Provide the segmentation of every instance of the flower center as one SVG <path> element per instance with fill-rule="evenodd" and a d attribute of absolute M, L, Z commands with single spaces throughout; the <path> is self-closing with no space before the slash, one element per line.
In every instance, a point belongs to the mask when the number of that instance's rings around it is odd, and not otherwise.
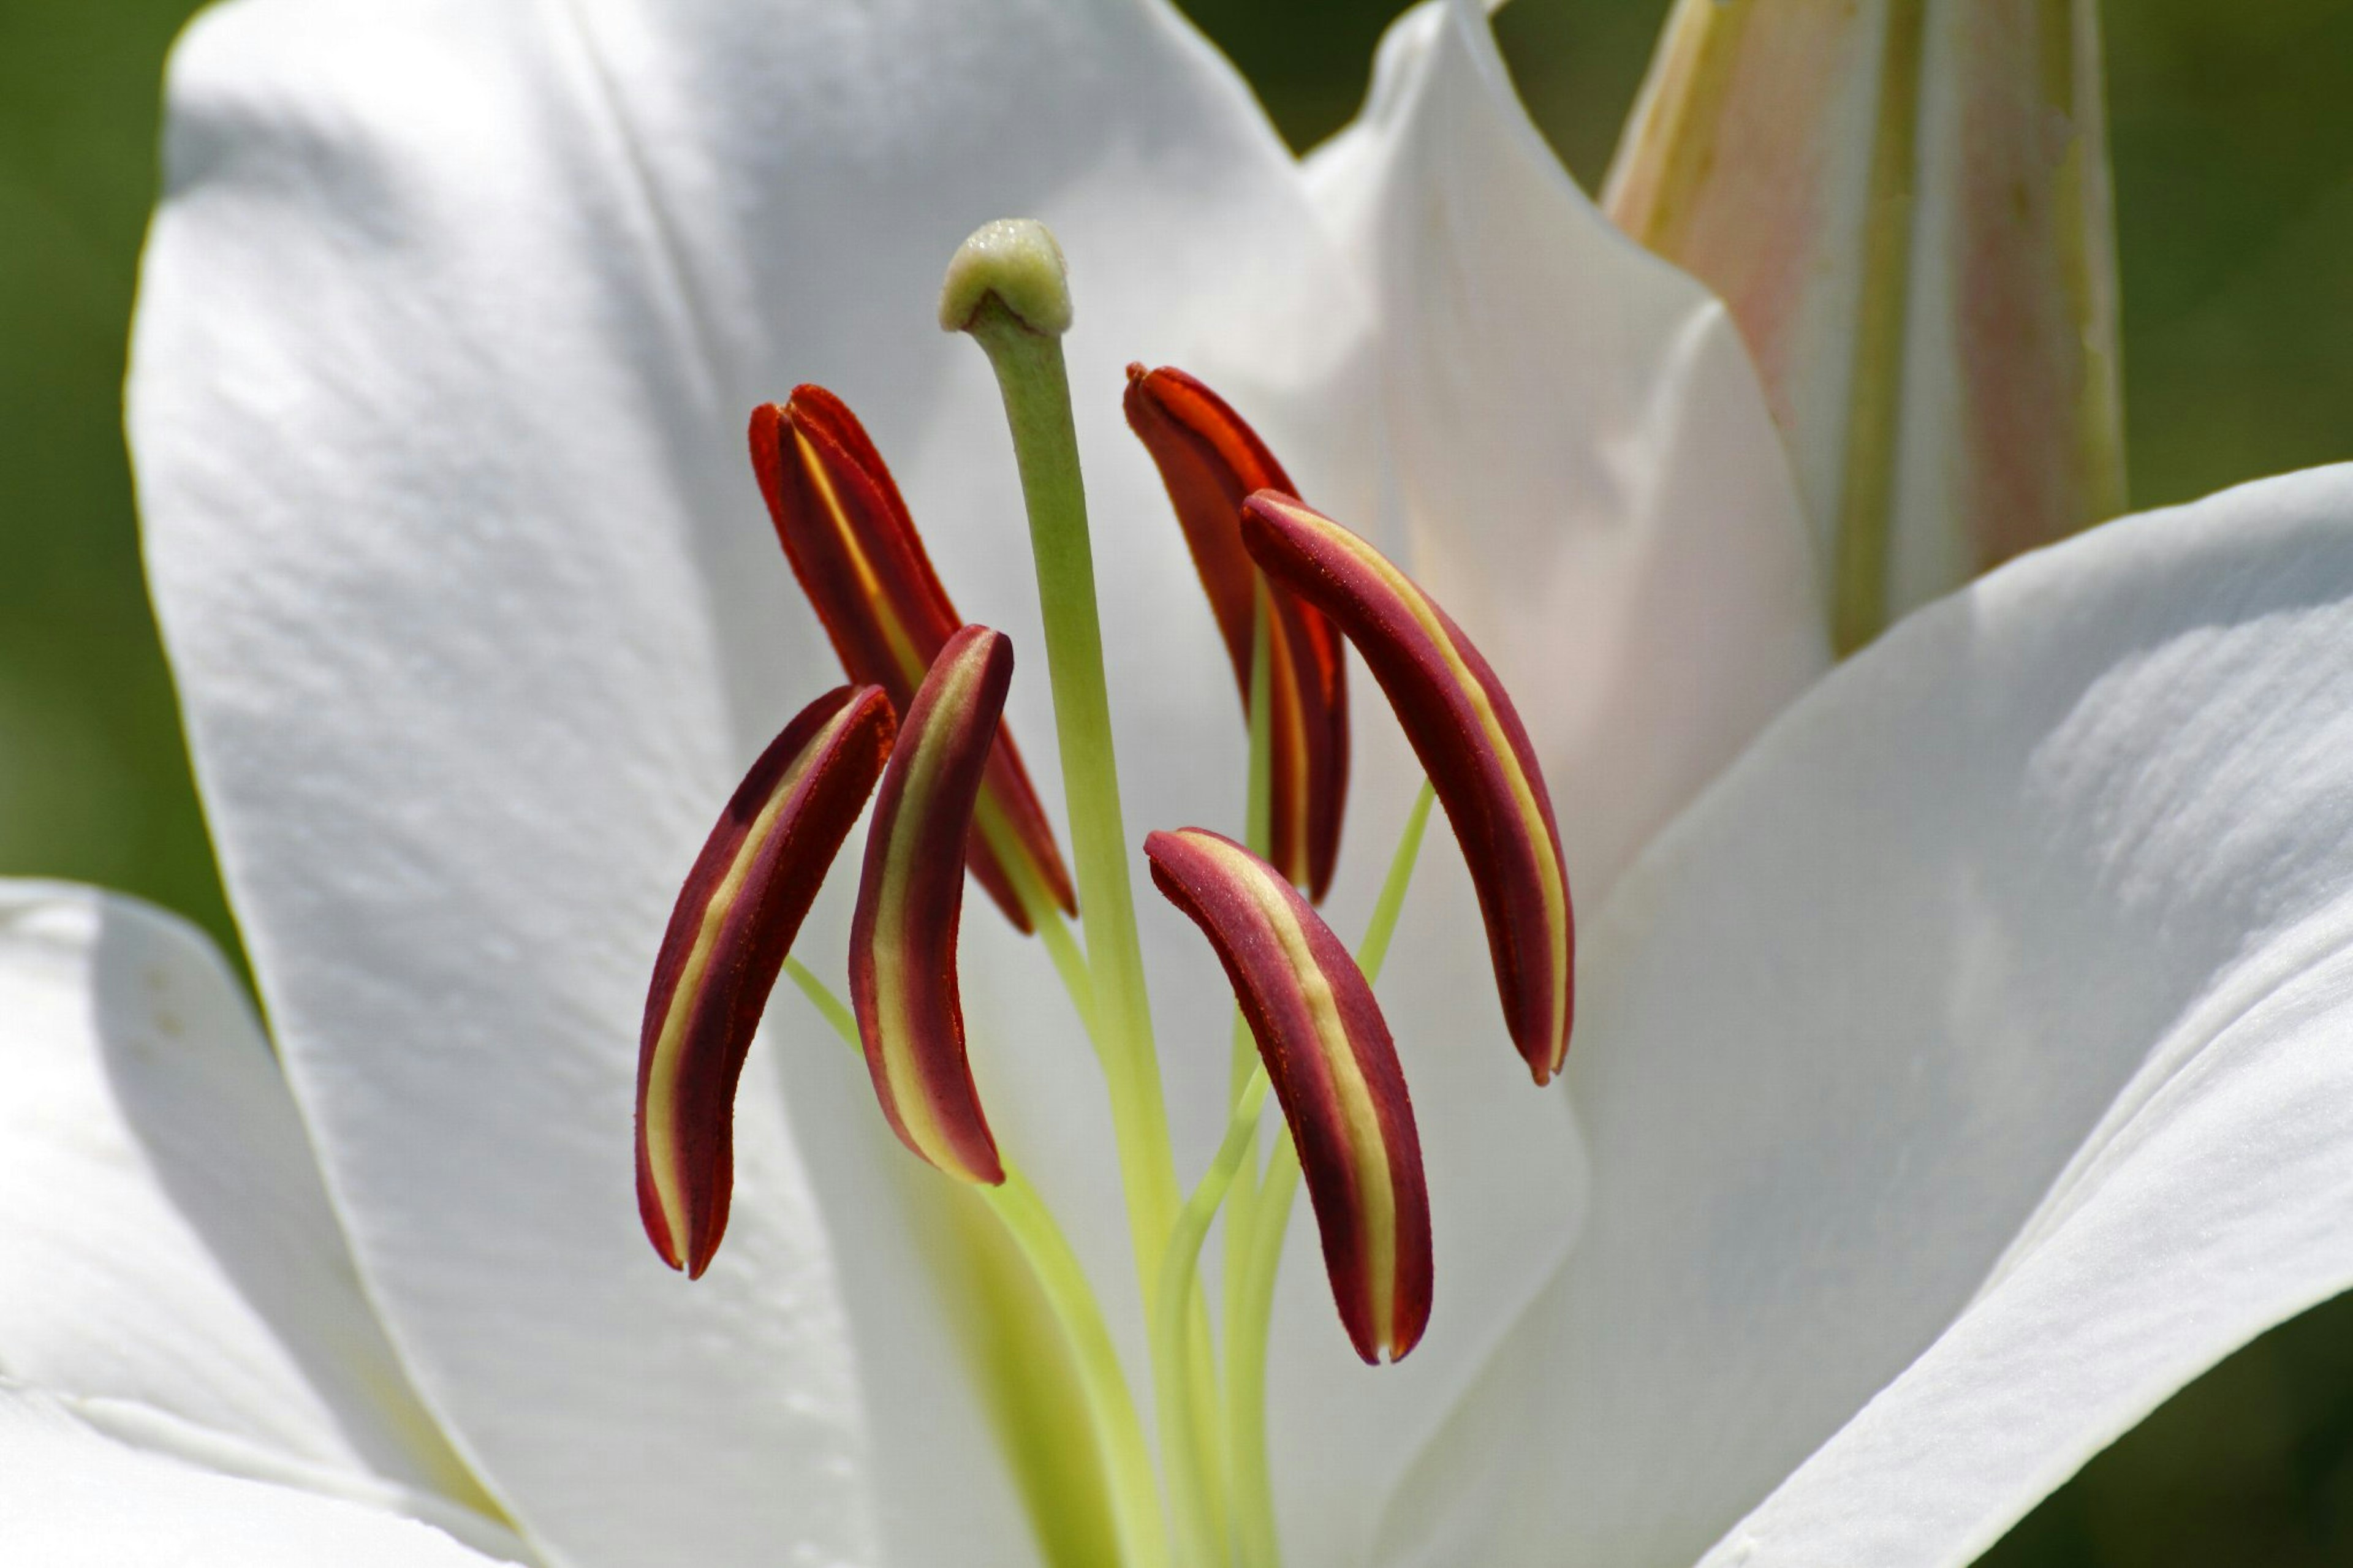
<path fill-rule="evenodd" d="M 1340 1322 L 1367 1364 L 1403 1358 L 1423 1336 L 1433 1296 L 1430 1203 L 1411 1100 L 1375 988 L 1435 800 L 1462 846 L 1482 908 L 1505 1024 L 1540 1086 L 1559 1069 L 1570 1028 L 1573 929 L 1551 799 L 1510 698 L 1459 626 L 1371 545 L 1301 501 L 1280 463 L 1233 407 L 1183 371 L 1130 366 L 1125 414 L 1157 465 L 1232 663 L 1250 739 L 1247 821 L 1240 839 L 1199 826 L 1153 832 L 1141 844 L 1155 886 L 1199 927 L 1225 969 L 1238 1003 L 1228 1131 L 1206 1172 L 1180 1201 L 1137 931 L 1080 466 L 1060 340 L 1073 320 L 1062 254 L 1042 225 L 1006 220 L 976 231 L 948 268 L 939 319 L 979 342 L 996 373 L 1018 465 L 1039 586 L 1071 852 L 1070 867 L 1001 716 L 1015 666 L 1009 639 L 957 616 L 881 455 L 845 404 L 813 386 L 752 416 L 753 465 L 783 547 L 851 683 L 817 698 L 754 763 L 687 877 L 654 966 L 641 1038 L 637 1149 L 641 1215 L 659 1256 L 692 1277 L 706 1268 L 726 1228 L 734 1088 L 776 978 L 786 972 L 868 1067 L 882 1115 L 906 1149 L 978 1196 L 1048 1310 L 1077 1379 L 1083 1436 L 1122 1565 L 1271 1568 L 1279 1559 L 1264 1395 L 1274 1279 L 1298 1186 L 1306 1186 Z M 1094 1046 L 1106 1095 L 1147 1331 L 1156 1451 L 1097 1297 L 1050 1207 L 990 1129 L 967 1063 L 956 949 L 967 868 L 1018 931 L 1039 936 Z M 1427 774 L 1359 948 L 1351 954 L 1318 911 L 1338 856 L 1350 752 L 1345 648 L 1352 645 L 1385 693 Z M 874 797 L 846 965 L 848 1001 L 791 951 L 800 924 L 871 795 Z M 1199 1278 L 1199 1253 L 1221 1215 L 1226 1268 L 1215 1312 Z M 1282 1111 L 1262 1151 L 1260 1121 L 1270 1092 Z"/>

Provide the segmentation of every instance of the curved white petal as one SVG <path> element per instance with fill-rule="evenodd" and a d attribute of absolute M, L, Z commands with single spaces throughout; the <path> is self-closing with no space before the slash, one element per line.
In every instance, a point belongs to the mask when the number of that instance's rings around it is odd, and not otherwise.
<path fill-rule="evenodd" d="M 43 1390 L 125 1441 L 185 1456 L 216 1454 L 228 1465 L 451 1523 L 482 1540 L 501 1540 L 478 1489 L 417 1402 L 361 1292 L 290 1096 L 237 986 L 209 943 L 177 921 L 129 900 L 57 883 L 0 883 L 0 1052 L 7 1089 L 0 1103 L 0 1373 L 17 1384 Z"/>
<path fill-rule="evenodd" d="M 50 1568 L 482 1568 L 502 1558 L 477 1553 L 427 1525 L 264 1482 L 208 1472 L 153 1457 L 93 1434 L 51 1397 L 0 1384 L 0 1522 L 10 1559 Z"/>
<path fill-rule="evenodd" d="M 1960 1564 L 2169 1392 L 2267 1326 L 2353 1283 L 2353 1077 L 2343 1054 L 2353 967 L 2353 468 L 2272 480 L 2110 527 L 2025 559 L 1905 623 L 1793 710 L 1630 873 L 1585 950 L 1588 1025 L 1570 1073 L 1594 1161 L 1592 1218 L 1567 1268 L 1390 1511 L 1390 1561 L 1526 1561 L 1692 1562 L 1761 1500 L 1711 1564 Z"/>
<path fill-rule="evenodd" d="M 1009 629 L 1021 657 L 1011 716 L 1055 805 L 1044 666 L 1010 453 L 982 356 L 933 325 L 939 268 L 969 227 L 1012 211 L 1052 223 L 1076 271 L 1078 325 L 1069 341 L 1094 506 L 1133 827 L 1240 816 L 1242 736 L 1213 628 L 1156 479 L 1117 414 L 1128 357 L 1186 363 L 1246 404 L 1319 497 L 1358 492 L 1359 406 L 1333 399 L 1363 325 L 1274 135 L 1208 47 L 1156 5 L 522 1 L 401 6 L 247 0 L 200 20 L 174 61 L 167 194 L 149 249 L 131 397 L 151 573 L 224 866 L 294 1082 L 364 1274 L 427 1398 L 533 1540 L 576 1563 L 1013 1558 L 1028 1540 L 892 1189 L 906 1177 L 860 1077 L 788 992 L 744 1088 L 732 1234 L 711 1275 L 693 1287 L 665 1274 L 637 1231 L 628 1152 L 635 1033 L 650 958 L 679 879 L 738 772 L 783 718 L 839 676 L 770 538 L 740 450 L 744 412 L 804 378 L 829 383 L 868 416 L 965 614 Z M 1095 1071 L 1039 955 L 976 910 L 965 939 L 976 1069 L 999 1131 L 1059 1204 L 1115 1311 L 1131 1290 Z M 1162 984 L 1187 1168 L 1208 1146 L 1224 1072 L 1225 1006 L 1212 988 Z M 838 973 L 848 878 L 806 928 L 804 953 Z M 1181 921 L 1155 938 L 1156 973 L 1182 942 Z"/>
<path fill-rule="evenodd" d="M 1332 231 L 1368 273 L 1382 311 L 1380 380 L 1397 502 L 1420 579 L 1475 637 L 1513 690 L 1545 760 L 1575 889 L 1590 907 L 1641 844 L 1828 662 L 1805 523 L 1761 390 L 1726 313 L 1703 289 L 1624 238 L 1576 187 L 1518 104 L 1482 11 L 1466 0 L 1430 0 L 1391 26 L 1363 118 L 1314 156 L 1309 169 Z"/>

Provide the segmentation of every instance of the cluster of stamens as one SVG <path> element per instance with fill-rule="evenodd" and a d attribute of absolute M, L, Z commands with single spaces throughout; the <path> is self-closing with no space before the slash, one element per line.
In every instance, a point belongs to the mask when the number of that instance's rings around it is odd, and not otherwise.
<path fill-rule="evenodd" d="M 700 1277 L 718 1248 L 729 1215 L 734 1089 L 770 993 L 786 965 L 865 1058 L 887 1124 L 914 1155 L 987 1194 L 1035 1267 L 1082 1364 L 1124 1561 L 1181 1563 L 1273 1561 L 1264 1474 L 1240 1473 L 1263 1447 L 1261 1409 L 1229 1443 L 1202 1429 L 1200 1300 L 1194 1266 L 1208 1223 L 1230 1193 L 1279 1238 L 1293 1182 L 1304 1177 L 1341 1324 L 1367 1363 L 1404 1357 L 1422 1336 L 1433 1298 L 1430 1207 L 1411 1100 L 1372 984 L 1429 804 L 1417 811 L 1365 952 L 1354 957 L 1317 911 L 1336 864 L 1350 762 L 1345 647 L 1352 645 L 1389 700 L 1463 849 L 1482 910 L 1506 1027 L 1539 1086 L 1561 1068 L 1571 1025 L 1572 917 L 1553 811 L 1528 737 L 1495 674 L 1452 620 L 1372 545 L 1302 501 L 1279 461 L 1225 400 L 1183 371 L 1130 366 L 1125 415 L 1158 467 L 1231 661 L 1251 734 L 1253 820 L 1240 839 L 1198 827 L 1152 832 L 1142 843 L 1154 883 L 1204 933 L 1225 968 L 1260 1062 L 1236 1080 L 1230 1135 L 1188 1204 L 1175 1205 L 1150 1034 L 1122 1009 L 1135 944 L 1102 687 L 1092 580 L 1058 339 L 1070 321 L 1059 249 L 1038 225 L 1001 224 L 976 234 L 951 268 L 942 321 L 981 340 L 1004 388 L 1031 515 L 1079 875 L 1074 880 L 1001 715 L 1014 669 L 1009 639 L 957 616 L 881 455 L 844 403 L 813 385 L 751 417 L 752 462 L 783 548 L 849 679 L 794 717 L 744 778 L 688 875 L 657 956 L 641 1037 L 636 1155 L 641 1218 L 670 1266 Z M 1091 1297 L 1054 1265 L 1060 1232 L 999 1151 L 967 1064 L 956 941 L 967 868 L 1018 930 L 1044 939 L 1105 1067 L 1152 1331 L 1166 1500 L 1155 1495 L 1134 1411 Z M 847 958 L 848 1007 L 790 955 L 803 919 L 871 797 L 874 796 Z M 1254 1154 L 1259 1109 L 1271 1088 L 1287 1124 L 1261 1173 Z M 1229 1315 L 1229 1375 L 1262 1346 Z M 1085 893 L 1083 949 L 1069 931 Z"/>

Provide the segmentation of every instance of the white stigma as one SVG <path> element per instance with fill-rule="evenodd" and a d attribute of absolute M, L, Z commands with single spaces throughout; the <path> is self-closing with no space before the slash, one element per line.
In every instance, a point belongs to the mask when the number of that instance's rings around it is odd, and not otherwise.
<path fill-rule="evenodd" d="M 961 245 L 946 270 L 938 315 L 943 331 L 968 331 L 976 316 L 992 295 L 1027 329 L 1042 336 L 1060 336 L 1069 329 L 1072 317 L 1065 260 L 1057 240 L 1044 225 L 1033 219 L 997 219 L 979 227 Z"/>

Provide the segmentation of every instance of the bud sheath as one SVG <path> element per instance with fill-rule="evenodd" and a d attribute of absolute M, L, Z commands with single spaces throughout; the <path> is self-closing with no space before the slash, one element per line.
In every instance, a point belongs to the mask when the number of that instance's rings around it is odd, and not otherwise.
<path fill-rule="evenodd" d="M 891 706 L 880 689 L 838 688 L 804 709 L 755 762 L 705 843 L 677 900 L 658 954 L 641 1034 L 638 1082 L 637 1178 L 641 1217 L 654 1247 L 670 1266 L 698 1278 L 706 1268 L 726 1227 L 732 1187 L 733 1099 L 749 1046 L 788 949 L 833 859 L 881 773 L 894 731 Z"/>
<path fill-rule="evenodd" d="M 968 1068 L 956 968 L 962 881 L 957 852 L 967 834 L 1013 670 L 1010 642 L 988 627 L 966 626 L 950 637 L 913 699 L 883 778 L 869 839 L 850 938 L 849 972 L 851 1000 L 874 1087 L 892 1128 L 912 1151 L 952 1176 L 993 1186 L 1005 1173 Z"/>
<path fill-rule="evenodd" d="M 1720 294 L 1750 347 L 1831 569 L 1834 638 L 1842 650 L 1861 645 L 1894 616 L 2010 557 L 2124 510 L 2117 280 L 2096 0 L 1677 0 L 1611 171 L 1602 205 L 1622 229 Z"/>
<path fill-rule="evenodd" d="M 1328 615 L 1356 647 L 1387 694 L 1455 830 L 1480 900 L 1506 1024 L 1539 1085 L 1547 1082 L 1566 1058 L 1573 1006 L 1573 916 L 1552 805 L 1526 732 L 1498 678 L 1459 627 L 1400 571 L 1355 533 L 1304 505 L 1270 490 L 1248 500 L 1241 522 L 1245 544 L 1262 569 Z"/>
<path fill-rule="evenodd" d="M 1339 1316 L 1358 1354 L 1368 1363 L 1400 1359 L 1414 1347 L 1427 1323 L 1431 1300 L 1432 1258 L 1427 1190 L 1410 1100 L 1389 1033 L 1364 976 L 1331 930 L 1279 870 L 1228 838 L 1201 828 L 1150 834 L 1145 847 L 1156 887 L 1205 931 L 1224 964 L 1293 1135 L 1314 1210 Z"/>

